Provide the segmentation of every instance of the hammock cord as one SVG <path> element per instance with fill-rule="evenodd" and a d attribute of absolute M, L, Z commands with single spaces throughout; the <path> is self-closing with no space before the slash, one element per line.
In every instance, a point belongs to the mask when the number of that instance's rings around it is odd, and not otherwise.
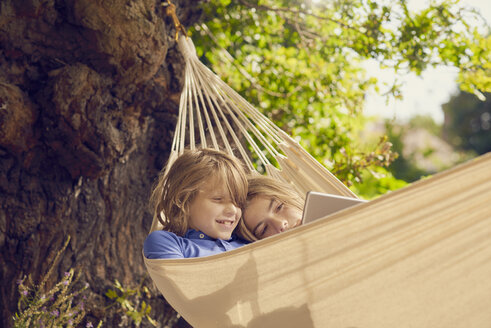
<path fill-rule="evenodd" d="M 351 197 L 357 196 L 299 145 L 299 144 L 235 91 L 200 61 L 196 54 L 196 50 L 190 38 L 185 33 L 184 37 L 178 38 L 178 47 L 185 60 L 184 84 L 180 99 L 179 112 L 170 155 L 164 173 L 165 174 L 178 156 L 187 148 L 210 147 L 223 150 L 230 154 L 241 158 L 249 171 L 254 172 L 265 173 L 273 178 L 291 183 L 301 196 L 312 190 Z M 154 218 L 151 231 L 161 228 L 160 222 Z M 223 49 L 228 55 L 224 56 L 230 60 L 231 55 Z M 178 33 L 184 33 L 177 24 Z M 206 30 L 211 34 L 204 24 L 200 26 Z"/>

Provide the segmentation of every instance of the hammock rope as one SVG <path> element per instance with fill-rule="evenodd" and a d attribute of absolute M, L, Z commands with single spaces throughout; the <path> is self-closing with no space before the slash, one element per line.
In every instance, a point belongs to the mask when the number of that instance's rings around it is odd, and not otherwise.
<path fill-rule="evenodd" d="M 178 117 L 170 154 L 166 169 L 170 167 L 175 159 L 187 148 L 206 147 L 223 150 L 230 154 L 239 157 L 250 171 L 261 171 L 274 178 L 291 183 L 301 196 L 312 190 L 352 197 L 357 196 L 306 151 L 292 138 L 274 124 L 270 120 L 223 81 L 207 67 L 199 61 L 193 44 L 190 38 L 180 37 L 177 43 L 186 63 L 184 89 L 181 94 Z M 161 225 L 158 219 L 153 220 L 151 231 L 160 229 Z M 278 164 L 279 169 L 273 164 L 272 159 Z"/>

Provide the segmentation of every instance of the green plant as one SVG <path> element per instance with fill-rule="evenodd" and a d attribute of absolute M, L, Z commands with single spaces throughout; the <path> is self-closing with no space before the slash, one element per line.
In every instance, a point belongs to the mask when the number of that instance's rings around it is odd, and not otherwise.
<path fill-rule="evenodd" d="M 479 14 L 463 7 L 456 1 L 428 2 L 418 10 L 411 10 L 406 1 L 340 0 L 334 1 L 223 0 L 204 2 L 201 23 L 190 28 L 199 58 L 238 93 L 267 116 L 278 126 L 297 140 L 314 157 L 328 168 L 344 183 L 356 185 L 360 190 L 381 191 L 402 185 L 396 181 L 389 182 L 391 175 L 370 173 L 385 170 L 396 152 L 386 144 L 367 143 L 359 137 L 365 130 L 366 118 L 363 113 L 366 95 L 373 92 L 386 96 L 387 100 L 403 98 L 402 85 L 397 77 L 412 72 L 419 75 L 429 68 L 439 66 L 451 66 L 460 72 L 461 87 L 476 94 L 489 91 L 491 39 L 488 26 Z M 364 68 L 377 63 L 386 73 L 395 72 L 393 81 L 387 83 Z M 478 32 L 470 22 L 478 23 L 485 33 Z M 484 116 L 484 127 L 488 126 L 488 115 Z M 369 180 L 370 186 L 361 186 Z M 381 186 L 372 188 L 373 183 Z"/>
<path fill-rule="evenodd" d="M 116 278 L 114 285 L 115 289 L 110 289 L 104 294 L 110 299 L 115 302 L 109 306 L 117 304 L 120 306 L 120 311 L 124 312 L 123 320 L 131 319 L 138 328 L 143 320 L 147 319 L 150 324 L 157 327 L 157 322 L 150 316 L 151 306 L 142 299 L 145 296 L 150 299 L 150 292 L 147 287 L 143 285 L 143 280 L 136 289 L 124 288 Z"/>
<path fill-rule="evenodd" d="M 83 293 L 88 287 L 88 283 L 80 284 L 80 273 L 75 274 L 75 270 L 71 269 L 65 273 L 63 278 L 48 290 L 46 286 L 49 278 L 53 274 L 54 268 L 71 239 L 68 237 L 63 246 L 57 253 L 47 272 L 42 278 L 40 284 L 35 284 L 32 279 L 31 275 L 25 276 L 17 281 L 20 297 L 18 303 L 18 311 L 13 318 L 15 328 L 22 327 L 73 327 L 80 323 L 86 314 L 84 307 L 84 301 L 86 297 Z M 92 327 L 92 324 L 88 322 L 86 327 Z"/>
<path fill-rule="evenodd" d="M 345 160 L 336 161 L 331 170 L 334 175 L 344 177 L 348 177 L 342 180 L 346 185 L 351 186 L 355 183 L 359 184 L 363 183 L 363 173 L 367 171 L 371 172 L 374 176 L 379 177 L 373 172 L 378 168 L 387 168 L 399 155 L 391 149 L 392 143 L 388 142 L 388 137 L 385 135 L 379 138 L 379 142 L 373 150 L 367 153 L 363 152 L 358 152 L 350 147 L 340 149 L 339 152 L 342 156 L 346 157 Z"/>

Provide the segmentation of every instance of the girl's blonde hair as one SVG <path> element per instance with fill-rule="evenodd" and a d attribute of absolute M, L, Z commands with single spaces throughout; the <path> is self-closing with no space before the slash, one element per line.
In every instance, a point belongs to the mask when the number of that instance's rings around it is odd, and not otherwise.
<path fill-rule="evenodd" d="M 289 183 L 266 176 L 255 174 L 248 175 L 248 184 L 247 203 L 251 202 L 256 197 L 265 197 L 269 199 L 274 199 L 284 204 L 295 208 L 303 212 L 304 200 Z M 247 204 L 242 213 L 242 217 L 237 228 L 237 233 L 240 237 L 249 241 L 256 241 L 257 239 L 252 232 L 247 227 L 244 220 L 244 214 L 247 208 Z"/>
<path fill-rule="evenodd" d="M 224 183 L 234 204 L 241 209 L 245 207 L 248 187 L 247 176 L 243 166 L 238 159 L 224 152 L 212 149 L 197 149 L 193 150 L 186 150 L 174 162 L 166 175 L 163 170 L 153 191 L 150 200 L 154 215 L 163 225 L 163 229 L 183 237 L 189 227 L 188 221 L 190 205 L 201 188 L 212 179 L 220 183 Z M 162 218 L 161 213 L 166 217 Z"/>

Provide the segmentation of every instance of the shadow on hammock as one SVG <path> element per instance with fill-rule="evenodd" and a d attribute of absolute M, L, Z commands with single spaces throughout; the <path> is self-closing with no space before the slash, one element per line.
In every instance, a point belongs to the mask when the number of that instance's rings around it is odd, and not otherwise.
<path fill-rule="evenodd" d="M 283 322 L 281 328 L 295 328 L 300 327 L 313 328 L 314 324 L 311 315 L 311 313 L 307 305 L 302 306 L 297 308 L 293 307 L 282 308 L 274 311 L 270 313 L 260 315 L 254 318 L 247 326 L 247 328 L 273 327 L 277 326 L 278 322 Z"/>
<path fill-rule="evenodd" d="M 177 299 L 181 302 L 186 304 L 184 311 L 180 312 L 181 316 L 194 326 L 203 327 L 257 328 L 261 327 L 274 326 L 281 322 L 286 323 L 281 327 L 304 327 L 309 328 L 314 326 L 310 311 L 307 304 L 296 308 L 292 306 L 276 309 L 267 313 L 262 313 L 259 301 L 259 290 L 257 266 L 252 253 L 245 262 L 236 268 L 234 278 L 212 293 L 207 292 L 203 295 L 190 298 L 189 293 L 172 281 L 166 281 L 164 296 L 171 305 L 182 309 L 182 307 L 173 305 L 173 300 Z M 203 276 L 202 282 L 204 286 L 215 285 L 217 281 L 216 277 L 209 277 Z M 236 322 L 232 322 L 231 318 L 238 318 L 248 324 L 244 325 Z M 241 295 L 239 300 L 236 295 Z M 219 299 L 221 304 L 216 304 Z"/>

